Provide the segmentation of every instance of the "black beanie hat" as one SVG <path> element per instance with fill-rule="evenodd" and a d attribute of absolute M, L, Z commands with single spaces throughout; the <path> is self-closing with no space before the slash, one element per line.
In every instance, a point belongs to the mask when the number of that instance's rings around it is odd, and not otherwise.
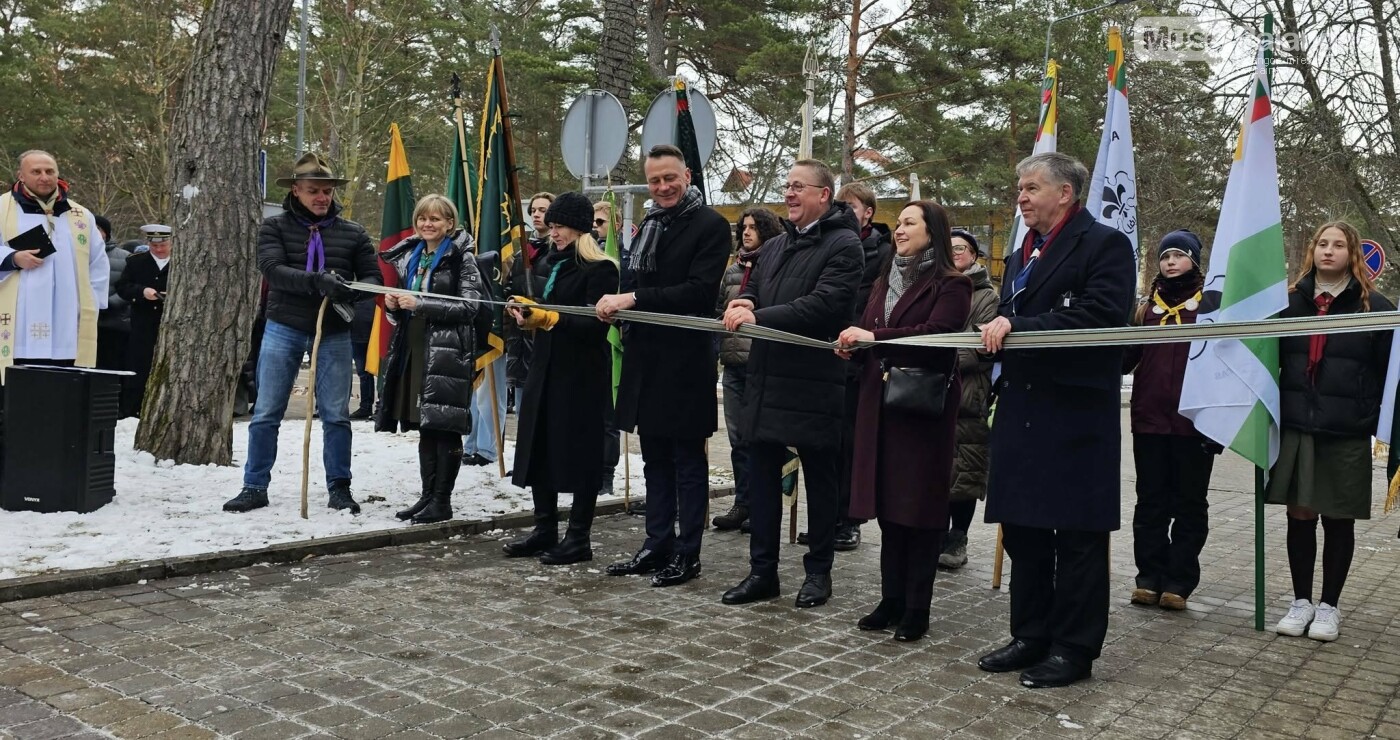
<path fill-rule="evenodd" d="M 1174 250 L 1184 252 L 1198 269 L 1201 265 L 1202 244 L 1199 237 L 1189 230 L 1178 230 L 1169 233 L 1164 236 L 1159 244 L 1158 255 L 1159 260 L 1166 252 Z"/>
<path fill-rule="evenodd" d="M 584 194 L 577 192 L 565 192 L 557 197 L 550 205 L 545 215 L 545 223 L 557 225 L 573 229 L 582 233 L 589 233 L 593 226 L 592 220 L 594 211 L 592 202 Z"/>
<path fill-rule="evenodd" d="M 951 231 L 951 237 L 960 237 L 966 240 L 970 244 L 973 249 L 975 254 L 980 257 L 987 257 L 988 255 L 984 252 L 976 238 L 967 230 L 960 228 L 953 228 Z"/>

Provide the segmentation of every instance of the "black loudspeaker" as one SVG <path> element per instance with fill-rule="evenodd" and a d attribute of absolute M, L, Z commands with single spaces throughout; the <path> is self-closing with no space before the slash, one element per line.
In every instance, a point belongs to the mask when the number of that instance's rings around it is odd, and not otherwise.
<path fill-rule="evenodd" d="M 6 371 L 4 390 L 3 475 L 0 479 L 0 508 L 13 511 L 57 512 L 62 511 L 93 512 L 111 501 L 114 495 L 114 434 L 118 416 L 122 374 L 81 369 L 40 366 L 12 366 Z"/>

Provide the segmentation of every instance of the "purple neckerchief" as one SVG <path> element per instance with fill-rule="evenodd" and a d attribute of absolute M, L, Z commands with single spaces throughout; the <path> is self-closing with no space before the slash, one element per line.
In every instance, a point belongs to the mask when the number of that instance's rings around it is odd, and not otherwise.
<path fill-rule="evenodd" d="M 309 229 L 310 235 L 307 245 L 307 260 L 305 269 L 309 272 L 319 272 L 325 269 L 325 253 L 321 230 L 331 225 L 337 220 L 338 216 L 332 215 L 319 222 L 313 222 L 304 218 L 297 214 L 293 214 L 299 223 Z"/>

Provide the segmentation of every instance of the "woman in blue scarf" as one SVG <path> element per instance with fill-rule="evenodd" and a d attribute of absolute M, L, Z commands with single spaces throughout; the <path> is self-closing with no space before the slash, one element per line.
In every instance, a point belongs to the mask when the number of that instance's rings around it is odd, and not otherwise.
<path fill-rule="evenodd" d="M 458 228 L 459 216 L 451 200 L 433 193 L 419 200 L 414 210 L 415 235 L 381 253 L 380 258 L 396 272 L 399 286 L 408 290 L 462 298 L 468 301 L 410 295 L 385 295 L 384 305 L 391 322 L 397 325 L 384 366 L 384 385 L 376 416 L 376 431 L 420 430 L 419 455 L 422 490 L 420 500 L 395 516 L 421 524 L 443 521 L 452 518 L 451 496 L 461 464 L 462 436 L 471 430 L 470 406 L 475 370 L 473 321 L 487 293 L 473 255 L 473 240 L 465 230 Z"/>

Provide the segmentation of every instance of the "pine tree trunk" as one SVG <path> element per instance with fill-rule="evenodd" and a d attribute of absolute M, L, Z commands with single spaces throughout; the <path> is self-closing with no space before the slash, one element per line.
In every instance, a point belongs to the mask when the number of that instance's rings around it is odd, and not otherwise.
<path fill-rule="evenodd" d="M 672 0 L 650 0 L 647 24 L 647 57 L 649 72 L 658 79 L 664 79 L 669 76 L 667 60 L 667 40 L 666 35 L 667 17 Z"/>
<path fill-rule="evenodd" d="M 632 90 L 636 59 L 640 50 L 637 41 L 637 32 L 640 6 L 649 0 L 603 0 L 603 31 L 598 53 L 597 80 L 598 88 L 613 94 L 621 103 L 629 121 L 633 119 Z M 627 147 L 614 175 L 625 182 L 631 159 L 629 155 L 631 147 Z"/>
<path fill-rule="evenodd" d="M 250 348 L 250 333 L 257 304 L 255 244 L 261 214 L 258 151 L 276 61 L 289 23 L 293 0 L 212 0 L 203 19 L 172 129 L 170 188 L 175 206 L 169 220 L 174 230 L 169 295 L 136 439 L 136 448 L 179 463 L 229 465 L 232 461 L 232 413 L 236 378 Z"/>
<path fill-rule="evenodd" d="M 846 64 L 846 76 L 844 88 L 844 115 L 842 170 L 842 184 L 854 181 L 854 153 L 856 146 L 855 128 L 856 122 L 856 100 L 859 66 L 859 51 L 858 46 L 863 0 L 853 0 L 853 6 Z"/>

